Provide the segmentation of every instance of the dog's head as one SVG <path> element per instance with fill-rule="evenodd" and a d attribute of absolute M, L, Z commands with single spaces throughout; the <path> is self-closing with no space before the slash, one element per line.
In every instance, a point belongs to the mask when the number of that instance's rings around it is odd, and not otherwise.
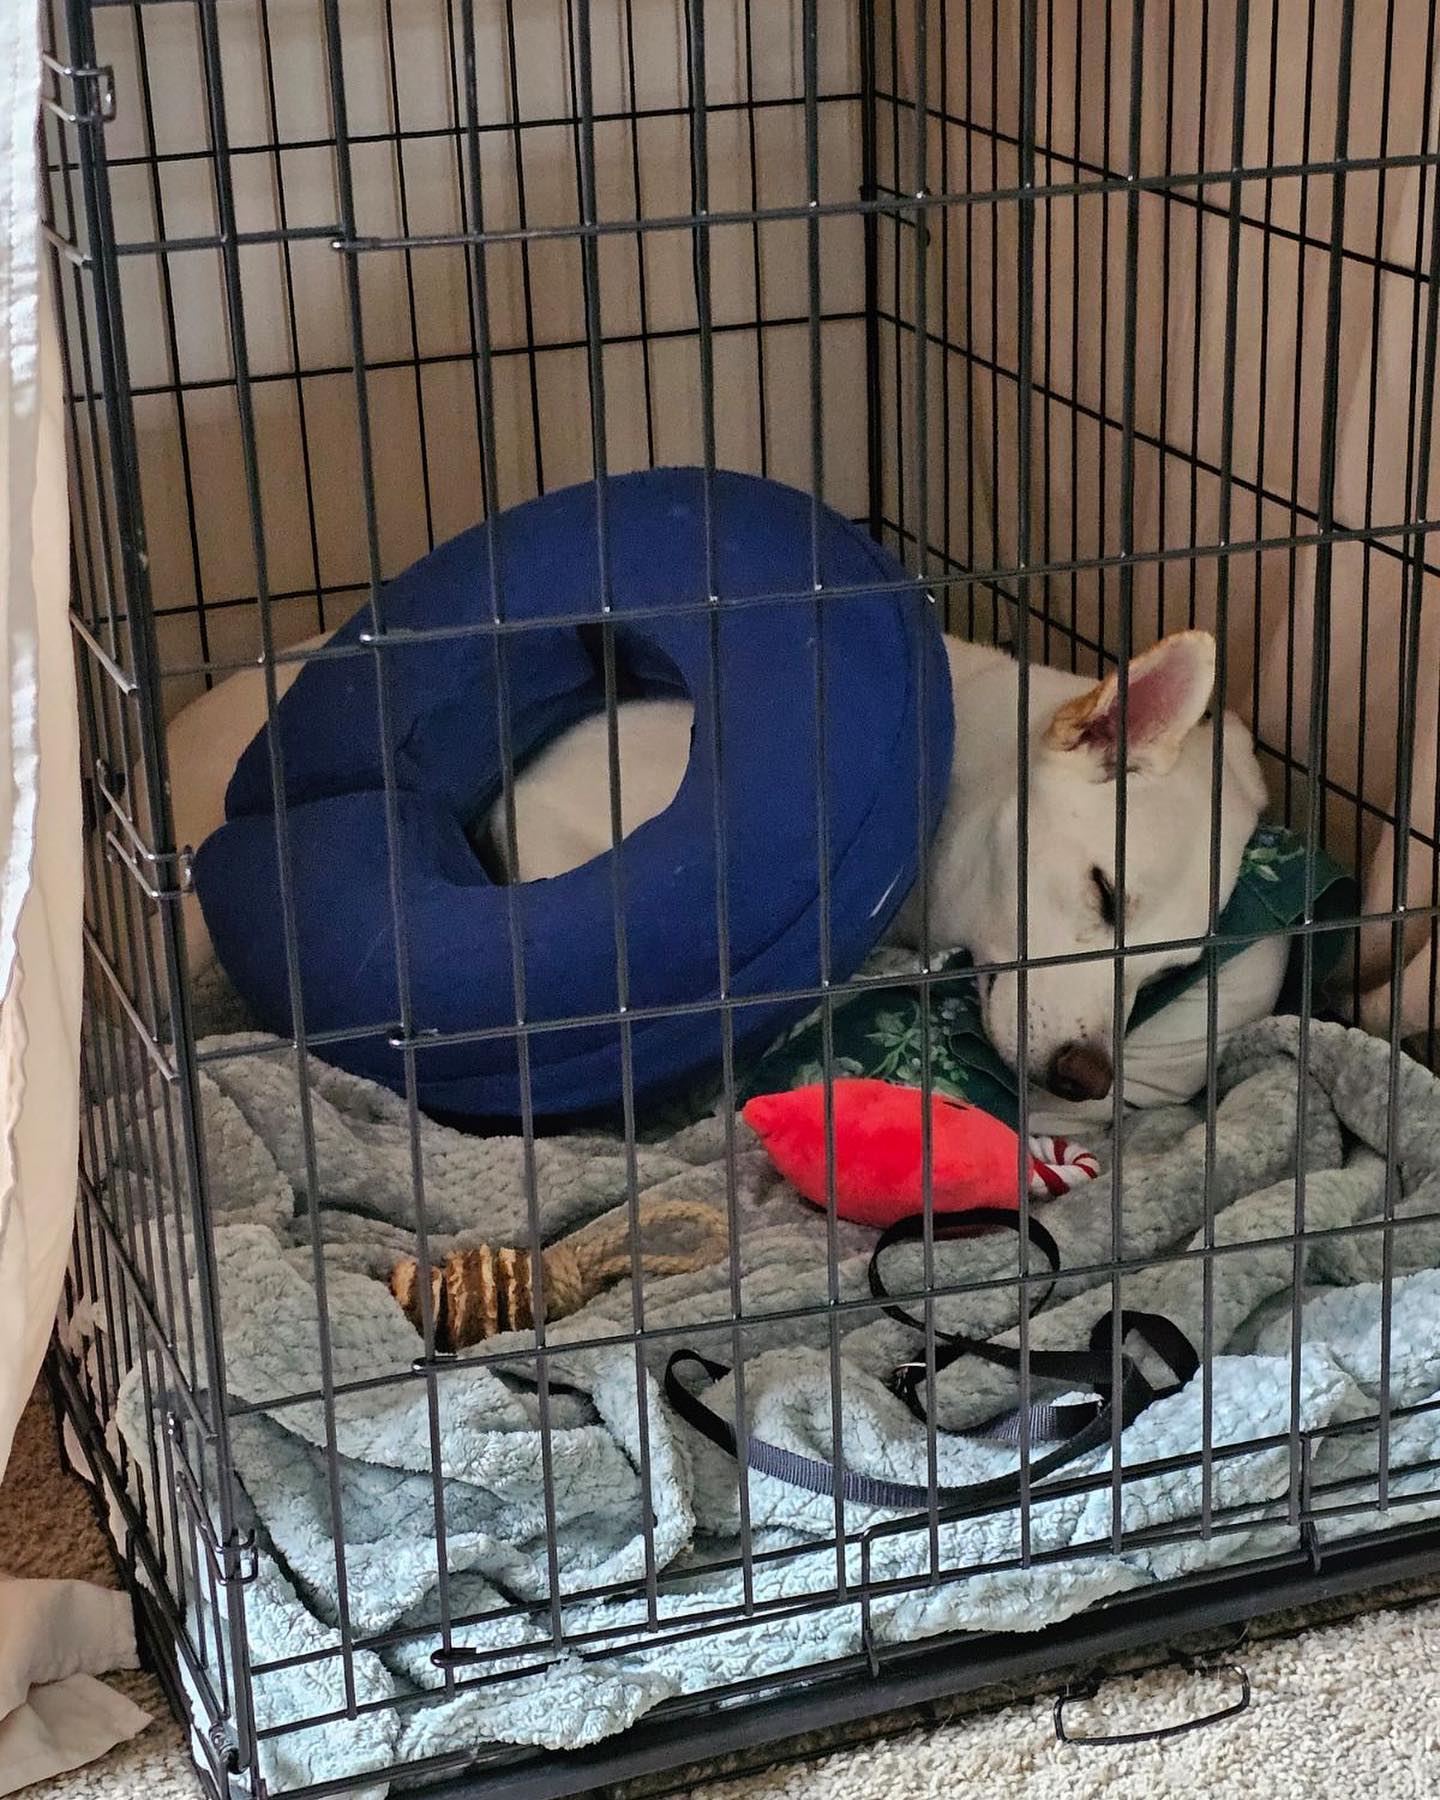
<path fill-rule="evenodd" d="M 1031 959 L 1075 956 L 1112 948 L 1122 921 L 1125 944 L 1157 946 L 1123 958 L 1118 1005 L 1126 1022 L 1140 989 L 1166 971 L 1196 960 L 1195 948 L 1163 946 L 1204 936 L 1210 922 L 1212 831 L 1219 860 L 1219 902 L 1227 901 L 1266 795 L 1249 733 L 1233 714 L 1223 718 L 1218 819 L 1212 822 L 1215 721 L 1205 718 L 1215 679 L 1216 642 L 1206 631 L 1181 631 L 1130 660 L 1124 691 L 1124 771 L 1120 762 L 1122 686 L 1118 672 L 1045 714 L 1032 707 L 1028 819 L 1027 951 Z M 1023 990 L 1031 1079 L 1067 1099 L 1098 1099 L 1110 1091 L 1116 1000 L 1115 958 L 1030 969 Z M 969 905 L 968 946 L 979 962 L 1009 962 L 1018 955 L 1019 802 L 1013 790 L 986 803 L 992 890 L 981 906 Z M 985 995 L 986 1025 L 994 1046 L 1013 1067 L 1018 1060 L 1022 980 L 1009 971 L 995 975 Z M 1124 797 L 1124 892 L 1117 884 L 1117 816 Z"/>

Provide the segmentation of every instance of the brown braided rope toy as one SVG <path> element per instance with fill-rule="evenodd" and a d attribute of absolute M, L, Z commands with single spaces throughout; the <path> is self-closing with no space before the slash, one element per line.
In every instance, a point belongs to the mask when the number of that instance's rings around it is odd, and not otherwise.
<path fill-rule="evenodd" d="M 452 1252 L 429 1271 L 436 1349 L 453 1353 L 504 1331 L 529 1328 L 535 1321 L 532 1254 L 528 1249 L 482 1245 Z M 544 1249 L 541 1254 L 545 1318 L 553 1320 L 567 1316 L 633 1272 L 629 1206 L 621 1206 Z M 729 1249 L 726 1217 L 710 1205 L 677 1199 L 640 1201 L 635 1215 L 641 1238 L 640 1274 L 656 1278 L 692 1272 L 722 1259 Z M 408 1256 L 396 1262 L 389 1278 L 390 1291 L 416 1329 L 423 1331 L 419 1263 Z"/>

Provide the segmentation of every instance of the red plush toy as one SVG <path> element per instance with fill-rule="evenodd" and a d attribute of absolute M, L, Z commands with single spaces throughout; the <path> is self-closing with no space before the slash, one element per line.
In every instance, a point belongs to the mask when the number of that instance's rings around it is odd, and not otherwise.
<path fill-rule="evenodd" d="M 880 1229 L 922 1209 L 922 1093 L 875 1079 L 841 1078 L 832 1082 L 836 1209 L 841 1218 Z M 1017 1208 L 1018 1136 L 1009 1126 L 971 1104 L 937 1095 L 931 1095 L 931 1155 L 933 1204 L 936 1211 L 955 1211 L 984 1206 Z M 823 1207 L 827 1199 L 824 1083 L 788 1092 L 757 1097 L 746 1103 L 741 1115 L 757 1133 L 778 1170 L 807 1199 Z M 1061 1139 L 1030 1139 L 1030 1192 L 1043 1197 L 1063 1192 L 1099 1173 L 1096 1158 Z"/>

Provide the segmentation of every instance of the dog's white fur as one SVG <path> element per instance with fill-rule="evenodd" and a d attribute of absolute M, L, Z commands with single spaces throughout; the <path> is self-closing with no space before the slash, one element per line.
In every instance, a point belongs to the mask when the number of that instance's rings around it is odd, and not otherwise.
<path fill-rule="evenodd" d="M 1208 633 L 1181 631 L 1131 661 L 1128 677 L 1124 928 L 1129 945 L 1199 938 L 1207 928 L 1210 896 L 1212 722 L 1203 719 L 1214 681 L 1215 645 Z M 1098 877 L 1114 881 L 1120 685 L 1033 665 L 1028 673 L 1028 951 L 1030 958 L 1071 957 L 1113 945 Z M 1020 826 L 1019 665 L 1003 651 L 946 639 L 956 716 L 956 747 L 948 801 L 930 856 L 928 924 L 932 950 L 963 946 L 982 964 L 1017 960 Z M 488 820 L 492 854 L 514 880 L 553 878 L 611 847 L 608 735 L 604 718 L 593 718 L 565 733 L 519 771 L 515 784 L 516 856 L 511 868 L 502 802 Z M 177 842 L 197 845 L 222 822 L 224 790 L 239 753 L 264 720 L 264 683 L 248 670 L 200 698 L 174 721 L 169 742 Z M 1043 1081 L 1062 1052 L 1081 1047 L 1105 1080 L 1114 1021 L 1113 961 L 1100 959 L 1031 969 L 1026 986 L 1029 1067 Z M 629 833 L 664 810 L 677 793 L 691 750 L 692 709 L 686 701 L 636 701 L 622 704 L 618 716 L 623 831 Z M 1228 897 L 1266 795 L 1249 732 L 1232 714 L 1224 720 L 1219 817 L 1220 901 Z M 996 1049 L 1013 1066 L 1019 1055 L 1018 975 L 1003 970 L 986 983 L 985 1024 Z M 1125 958 L 1123 1005 L 1126 1018 L 1142 984 L 1194 955 L 1159 950 Z M 203 923 L 192 906 L 187 919 L 192 970 L 210 955 Z M 895 929 L 902 941 L 917 942 L 922 908 L 912 895 Z M 282 689 L 302 665 L 287 663 Z"/>
<path fill-rule="evenodd" d="M 1198 939 L 1209 927 L 1214 722 L 1202 719 L 1213 689 L 1216 647 L 1208 633 L 1185 632 L 1168 637 L 1130 663 L 1127 701 L 1123 934 L 1129 946 Z M 1114 945 L 1095 872 L 1113 885 L 1116 870 L 1118 675 L 1098 684 L 1072 674 L 1034 666 L 1029 670 L 1026 953 L 1031 960 L 1074 956 Z M 1020 786 L 1018 663 L 1000 652 L 947 640 L 958 723 L 949 801 L 929 861 L 929 929 L 932 946 L 964 946 L 979 963 L 1010 963 L 1018 957 Z M 1030 1070 L 1043 1082 L 1058 1053 L 1076 1044 L 1109 1056 L 1114 1024 L 1114 962 L 1104 958 L 1029 969 L 1025 992 Z M 1220 905 L 1228 899 L 1267 795 L 1250 734 L 1234 714 L 1225 715 L 1222 742 L 1218 844 Z M 1019 975 L 1001 971 L 989 982 L 984 1005 L 987 1034 L 1012 1067 L 1019 1047 Z M 1196 958 L 1193 950 L 1157 951 L 1125 957 L 1122 1003 L 1125 1021 L 1143 984 Z M 905 937 L 916 940 L 919 904 L 912 898 L 900 923 Z"/>

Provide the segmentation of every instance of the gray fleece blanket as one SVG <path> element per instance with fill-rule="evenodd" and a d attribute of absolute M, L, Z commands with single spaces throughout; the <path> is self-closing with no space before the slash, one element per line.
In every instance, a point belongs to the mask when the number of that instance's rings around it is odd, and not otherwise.
<path fill-rule="evenodd" d="M 860 1578 L 858 1536 L 836 1558 L 834 1501 L 752 1472 L 750 1594 L 737 1568 L 741 1493 L 736 1464 L 676 1418 L 658 1385 L 667 1351 L 683 1342 L 742 1369 L 750 1431 L 820 1460 L 832 1457 L 832 1381 L 838 1380 L 846 1466 L 912 1484 L 927 1481 L 927 1435 L 886 1386 L 893 1365 L 920 1352 L 917 1335 L 863 1305 L 833 1314 L 835 1331 L 788 1315 L 829 1295 L 826 1221 L 779 1180 L 748 1130 L 708 1120 L 635 1153 L 638 1192 L 732 1208 L 731 1260 L 694 1273 L 614 1290 L 550 1328 L 553 1430 L 542 1434 L 534 1384 L 467 1353 L 433 1381 L 345 1388 L 411 1367 L 419 1339 L 379 1278 L 414 1245 L 413 1181 L 423 1180 L 432 1257 L 467 1244 L 548 1241 L 626 1201 L 627 1155 L 612 1138 L 572 1136 L 534 1145 L 535 1217 L 521 1142 L 467 1137 L 424 1121 L 413 1144 L 402 1105 L 386 1092 L 312 1061 L 308 1073 L 317 1167 L 311 1209 L 294 1056 L 281 1048 L 207 1062 L 202 1079 L 224 1344 L 236 1465 L 259 1548 L 257 1576 L 244 1590 L 251 1661 L 293 1661 L 254 1681 L 261 1729 L 328 1715 L 327 1722 L 265 1738 L 262 1771 L 272 1789 L 375 1772 L 377 1796 L 397 1764 L 487 1742 L 569 1749 L 621 1730 L 670 1697 L 852 1654 L 862 1643 L 858 1603 L 801 1612 L 798 1603 Z M 1313 1025 L 1302 1107 L 1294 1019 L 1272 1019 L 1241 1033 L 1223 1064 L 1214 1141 L 1187 1108 L 1138 1114 L 1127 1126 L 1122 1171 L 1034 1209 L 1059 1243 L 1067 1272 L 1029 1330 L 1032 1347 L 1080 1348 L 1116 1299 L 1109 1277 L 1083 1272 L 1110 1257 L 1116 1202 L 1127 1260 L 1118 1303 L 1169 1316 L 1200 1346 L 1208 1276 L 1215 1358 L 1185 1389 L 1152 1405 L 1123 1433 L 1123 1467 L 1197 1451 L 1231 1444 L 1346 1425 L 1316 1448 L 1314 1481 L 1348 1482 L 1326 1535 L 1374 1528 L 1382 1354 L 1393 1408 L 1440 1396 L 1440 1188 L 1440 1083 L 1402 1059 L 1395 1217 L 1389 1343 L 1381 1344 L 1385 1232 L 1346 1229 L 1383 1216 L 1389 1047 L 1343 1028 Z M 1059 1499 L 1033 1494 L 1022 1569 L 1022 1519 L 1013 1505 L 940 1527 L 933 1554 L 955 1580 L 898 1587 L 870 1607 L 871 1632 L 883 1644 L 961 1630 L 1037 1630 L 1105 1597 L 1291 1545 L 1292 1443 L 1216 1459 L 1208 1494 L 1196 1468 L 1132 1477 Z M 1014 1448 L 958 1434 L 1018 1400 L 1006 1371 L 964 1358 L 939 1380 L 937 1478 L 956 1486 L 1013 1470 Z M 936 1304 L 939 1325 L 1016 1341 L 1017 1240 L 1007 1234 L 935 1247 L 936 1282 L 997 1282 Z M 1399 1525 L 1434 1508 L 1406 1467 L 1440 1453 L 1440 1411 L 1396 1420 L 1389 1431 L 1389 1520 Z M 871 1573 L 898 1583 L 931 1570 L 928 1528 L 875 1538 Z M 120 1429 L 139 1447 L 165 1401 L 166 1371 L 158 1362 L 126 1381 Z M 430 1659 L 449 1620 L 453 1644 L 492 1654 L 500 1681 L 448 1690 Z M 870 1233 L 840 1226 L 839 1297 L 863 1302 Z M 176 1218 L 164 1159 L 123 1171 L 153 1221 Z M 319 1401 L 322 1282 L 335 1398 L 332 1442 Z M 1292 1330 L 1298 1166 L 1303 1168 L 1302 1314 Z M 749 1599 L 759 1616 L 708 1635 L 687 1632 L 689 1615 L 739 1614 Z M 194 1638 L 226 1629 L 205 1592 L 193 1592 Z M 1197 1519 L 1205 1503 L 1227 1529 L 1164 1538 L 1163 1527 Z M 890 1286 L 920 1286 L 921 1268 L 895 1251 Z M 1065 1478 L 1111 1469 L 1107 1446 L 1067 1468 Z M 891 1515 L 851 1505 L 844 1522 L 851 1535 Z M 733 1377 L 709 1387 L 711 1406 L 733 1411 Z M 206 1050 L 258 1050 L 266 1039 L 209 1039 Z M 639 1316 L 658 1337 L 638 1356 L 630 1335 Z M 443 1538 L 431 1475 L 433 1445 L 440 1461 Z M 128 1130 L 131 1154 L 166 1138 Z M 347 1669 L 361 1711 L 347 1720 Z M 483 1352 L 530 1346 L 513 1334 Z M 352 1637 L 339 1634 L 343 1590 Z"/>

